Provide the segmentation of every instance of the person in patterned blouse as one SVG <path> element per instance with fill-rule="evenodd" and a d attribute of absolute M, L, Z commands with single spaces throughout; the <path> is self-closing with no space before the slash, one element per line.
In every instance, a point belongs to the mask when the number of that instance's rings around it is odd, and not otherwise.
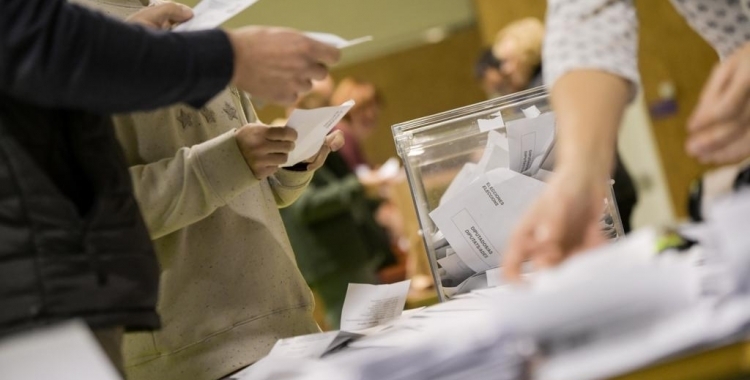
<path fill-rule="evenodd" d="M 522 264 L 530 260 L 538 267 L 555 266 L 576 251 L 592 247 L 604 241 L 599 233 L 598 220 L 607 177 L 614 157 L 617 131 L 625 108 L 637 91 L 639 76 L 637 65 L 637 23 L 636 10 L 632 0 L 548 0 L 547 29 L 543 52 L 545 82 L 551 87 L 551 100 L 561 127 L 558 141 L 556 174 L 543 194 L 530 209 L 515 231 L 504 257 L 504 273 L 510 279 L 518 279 Z M 750 0 L 672 0 L 673 5 L 686 20 L 717 52 L 722 60 L 712 72 L 687 125 L 688 137 L 685 147 L 688 154 L 705 163 L 720 164 L 737 163 L 750 156 L 750 6 Z"/>

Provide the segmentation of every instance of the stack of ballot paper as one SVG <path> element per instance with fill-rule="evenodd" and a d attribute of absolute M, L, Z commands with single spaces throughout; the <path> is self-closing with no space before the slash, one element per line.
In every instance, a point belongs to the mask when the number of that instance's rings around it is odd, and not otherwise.
<path fill-rule="evenodd" d="M 358 339 L 342 350 L 320 359 L 262 360 L 256 369 L 263 377 L 246 378 L 359 380 L 402 379 L 499 379 L 582 380 L 608 378 L 675 356 L 746 338 L 750 330 L 750 290 L 746 285 L 750 276 L 750 239 L 745 232 L 750 225 L 750 192 L 717 205 L 706 224 L 681 228 L 695 245 L 689 247 L 679 243 L 665 248 L 659 241 L 667 235 L 660 229 L 642 230 L 616 243 L 577 255 L 557 268 L 535 274 L 526 286 L 506 286 L 470 292 L 447 302 L 427 308 L 407 318 L 392 321 L 389 328 Z"/>
<path fill-rule="evenodd" d="M 542 114 L 534 107 L 524 112 L 528 117 L 506 123 L 500 113 L 492 114 L 489 119 L 478 119 L 479 129 L 488 131 L 486 149 L 477 163 L 466 163 L 455 177 L 441 197 L 439 206 L 429 214 L 438 229 L 439 239 L 433 238 L 440 279 L 446 295 L 451 296 L 499 284 L 496 278 L 490 279 L 486 272 L 499 266 L 502 252 L 515 225 L 525 210 L 544 189 L 544 181 L 549 179 L 555 135 L 555 120 L 552 112 Z"/>
<path fill-rule="evenodd" d="M 445 295 L 449 297 L 475 290 L 500 285 L 499 275 L 495 269 L 500 265 L 503 252 L 514 228 L 527 209 L 545 188 L 545 181 L 549 180 L 554 163 L 555 117 L 553 112 L 542 113 L 534 106 L 523 111 L 526 117 L 506 123 L 499 112 L 477 121 L 481 131 L 488 131 L 486 146 L 480 159 L 476 162 L 466 163 L 458 172 L 441 197 L 438 207 L 429 214 L 437 229 L 432 239 L 439 277 Z M 610 240 L 618 237 L 615 218 L 606 211 L 601 218 L 601 229 Z M 603 209 L 609 210 L 605 200 Z"/>

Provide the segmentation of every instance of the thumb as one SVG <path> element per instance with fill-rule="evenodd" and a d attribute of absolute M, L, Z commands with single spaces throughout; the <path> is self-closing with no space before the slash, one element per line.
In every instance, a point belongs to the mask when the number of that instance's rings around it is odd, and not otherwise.
<path fill-rule="evenodd" d="M 185 5 L 171 2 L 165 2 L 153 7 L 154 16 L 156 24 L 177 24 L 185 22 L 193 17 L 193 12 L 191 8 Z"/>
<path fill-rule="evenodd" d="M 326 137 L 326 145 L 330 148 L 332 152 L 335 152 L 342 148 L 345 144 L 345 140 L 341 131 L 335 131 Z"/>

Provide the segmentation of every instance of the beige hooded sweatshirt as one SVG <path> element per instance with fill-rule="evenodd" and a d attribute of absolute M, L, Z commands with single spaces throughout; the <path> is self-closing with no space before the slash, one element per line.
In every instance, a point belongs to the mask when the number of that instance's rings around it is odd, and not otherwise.
<path fill-rule="evenodd" d="M 162 271 L 158 307 L 162 320 L 162 330 L 151 333 L 126 333 L 124 345 L 126 372 L 130 380 L 209 380 L 218 379 L 254 362 L 266 355 L 277 339 L 320 331 L 312 316 L 313 302 L 311 293 L 299 271 L 277 207 L 290 204 L 297 198 L 311 179 L 312 173 L 281 170 L 266 180 L 258 181 L 244 161 L 234 137 L 235 129 L 257 120 L 248 98 L 233 87 L 222 92 L 200 110 L 181 105 L 155 111 L 114 117 L 116 132 L 126 155 L 136 195 L 154 243 Z M 139 0 L 87 0 L 111 15 L 122 16 L 141 8 Z"/>

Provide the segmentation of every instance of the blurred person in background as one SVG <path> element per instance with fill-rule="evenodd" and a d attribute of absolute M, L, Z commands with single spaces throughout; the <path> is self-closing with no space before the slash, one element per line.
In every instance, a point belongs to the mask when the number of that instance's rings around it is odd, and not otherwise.
<path fill-rule="evenodd" d="M 309 289 L 299 271 L 278 210 L 292 203 L 302 192 L 331 149 L 336 150 L 344 143 L 341 132 L 331 134 L 317 155 L 299 167 L 281 168 L 294 144 L 297 132 L 287 127 L 270 127 L 259 123 L 247 95 L 234 86 L 223 90 L 200 109 L 179 105 L 154 111 L 114 116 L 115 131 L 126 157 L 137 200 L 154 244 L 162 275 L 157 309 L 163 321 L 160 331 L 125 334 L 123 350 L 127 377 L 132 380 L 219 379 L 255 362 L 267 354 L 277 339 L 319 332 L 312 314 L 314 304 Z M 118 17 L 127 17 L 143 7 L 138 0 L 75 0 Z"/>
<path fill-rule="evenodd" d="M 631 0 L 577 2 L 561 0 L 549 0 L 547 17 L 548 29 L 544 45 L 545 69 L 545 82 L 551 86 L 551 101 L 560 127 L 557 146 L 556 172 L 545 191 L 529 210 L 516 229 L 504 258 L 504 271 L 508 278 L 518 279 L 523 262 L 532 261 L 537 268 L 557 265 L 572 254 L 600 244 L 603 240 L 598 227 L 609 170 L 615 157 L 617 134 L 625 108 L 637 93 L 639 80 L 637 59 L 638 43 L 638 21 L 635 6 Z M 687 153 L 705 164 L 731 164 L 746 160 L 750 155 L 750 20 L 750 7 L 746 1 L 676 0 L 671 2 L 686 20 L 717 52 L 721 59 L 707 80 L 698 103 L 686 125 L 688 136 L 685 146 Z"/>
<path fill-rule="evenodd" d="M 361 151 L 361 143 L 368 138 L 376 126 L 380 106 L 377 92 L 373 84 L 345 78 L 335 90 L 329 104 L 338 105 L 352 98 L 357 103 L 336 129 L 344 132 L 345 146 L 352 144 L 356 147 L 344 153 L 344 148 L 330 155 L 321 168 L 315 173 L 309 186 L 295 203 L 281 211 L 301 270 L 308 283 L 324 302 L 327 328 L 339 329 L 341 310 L 349 283 L 379 284 L 378 269 L 394 261 L 386 232 L 375 220 L 374 213 L 380 200 L 380 195 L 386 182 L 373 172 L 365 178 L 358 178 L 354 171 L 357 166 L 368 163 Z M 308 95 L 300 101 L 300 105 L 309 104 L 307 97 L 319 97 L 321 93 Z"/>
<path fill-rule="evenodd" d="M 526 18 L 511 23 L 496 34 L 494 45 L 483 52 L 475 66 L 475 76 L 489 99 L 506 95 L 542 85 L 542 71 L 541 52 L 544 35 L 544 26 L 537 18 Z"/>
<path fill-rule="evenodd" d="M 120 341 L 124 330 L 149 330 L 160 327 L 156 306 L 159 269 L 146 229 L 138 211 L 122 151 L 118 148 L 109 114 L 157 108 L 180 102 L 199 108 L 230 83 L 270 101 L 292 102 L 299 92 L 309 88 L 309 79 L 324 77 L 327 65 L 336 61 L 340 52 L 294 31 L 265 28 L 243 28 L 233 31 L 211 30 L 177 34 L 145 28 L 180 23 L 192 17 L 191 9 L 171 2 L 139 12 L 131 21 L 142 25 L 127 25 L 60 0 L 0 0 L 0 189 L 0 212 L 3 216 L 0 238 L 0 337 L 68 319 L 81 318 L 91 327 L 115 366 L 121 366 Z M 304 51 L 284 48 L 291 44 L 305 47 Z"/>
<path fill-rule="evenodd" d="M 494 45 L 482 54 L 476 64 L 475 73 L 482 87 L 490 98 L 506 95 L 543 85 L 542 64 L 542 48 L 545 30 L 543 23 L 535 18 L 525 18 L 511 23 L 497 33 Z M 618 154 L 616 158 L 612 175 L 614 182 L 613 187 L 624 231 L 628 233 L 631 229 L 630 220 L 637 201 L 637 192 L 631 177 Z"/>

